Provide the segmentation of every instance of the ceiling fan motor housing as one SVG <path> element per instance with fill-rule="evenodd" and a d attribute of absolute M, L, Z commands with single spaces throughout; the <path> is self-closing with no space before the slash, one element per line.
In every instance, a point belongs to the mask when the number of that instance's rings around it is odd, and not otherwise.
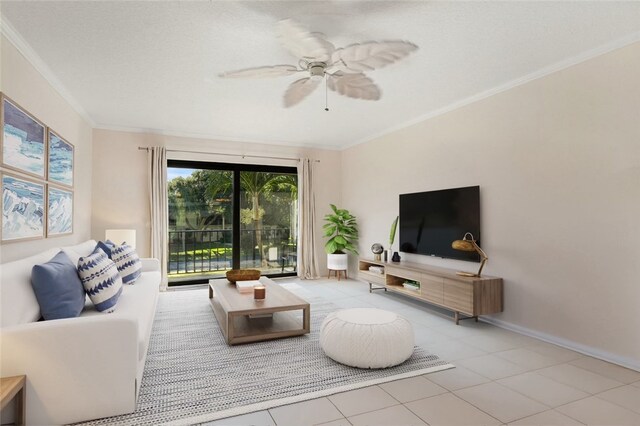
<path fill-rule="evenodd" d="M 326 64 L 324 63 L 311 63 L 309 66 L 309 70 L 311 78 L 316 79 L 320 79 L 324 78 Z"/>

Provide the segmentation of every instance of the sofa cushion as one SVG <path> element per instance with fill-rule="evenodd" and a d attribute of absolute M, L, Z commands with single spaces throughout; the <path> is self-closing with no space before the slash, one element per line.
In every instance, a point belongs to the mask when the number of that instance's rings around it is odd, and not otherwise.
<path fill-rule="evenodd" d="M 88 240 L 82 243 L 70 246 L 65 246 L 61 248 L 64 252 L 72 251 L 80 257 L 87 256 L 92 253 L 95 248 L 96 244 L 96 240 Z"/>
<path fill-rule="evenodd" d="M 48 261 L 58 253 L 60 249 L 54 248 L 32 256 L 19 260 L 10 262 L 0 265 L 0 275 L 1 279 L 0 290 L 0 310 L 1 326 L 4 327 L 37 321 L 40 317 L 40 308 L 31 284 L 31 274 L 32 268 L 35 264 L 44 263 Z M 8 245 L 3 249 L 8 250 L 10 246 Z"/>
<path fill-rule="evenodd" d="M 114 262 L 110 260 L 105 252 L 98 248 L 97 252 L 85 257 L 81 257 L 78 263 L 78 274 L 86 292 L 94 305 L 99 312 L 111 312 L 115 310 L 115 306 L 122 291 L 122 280 Z"/>
<path fill-rule="evenodd" d="M 42 317 L 46 320 L 78 317 L 84 307 L 85 293 L 82 283 L 79 278 L 75 266 L 65 252 L 61 251 L 46 263 L 33 266 L 31 278 L 31 283 L 37 299 Z"/>
<path fill-rule="evenodd" d="M 87 256 L 93 252 L 96 246 L 96 240 L 89 240 L 83 243 L 71 246 L 65 246 L 60 249 L 68 256 L 71 261 L 73 265 L 77 265 L 80 258 L 81 257 Z"/>
<path fill-rule="evenodd" d="M 133 284 L 140 276 L 142 268 L 142 264 L 135 250 L 131 247 L 125 244 L 121 245 L 115 245 L 112 249 L 111 254 L 111 258 L 115 263 L 124 284 Z"/>
<path fill-rule="evenodd" d="M 122 293 L 118 301 L 117 310 L 109 316 L 116 318 L 124 318 L 134 320 L 138 325 L 138 360 L 142 360 L 146 351 L 148 345 L 158 297 L 159 293 L 159 286 L 161 279 L 161 275 L 159 271 L 143 272 L 135 285 L 128 286 L 123 286 Z M 80 317 L 87 317 L 97 315 L 102 315 L 88 301 Z"/>

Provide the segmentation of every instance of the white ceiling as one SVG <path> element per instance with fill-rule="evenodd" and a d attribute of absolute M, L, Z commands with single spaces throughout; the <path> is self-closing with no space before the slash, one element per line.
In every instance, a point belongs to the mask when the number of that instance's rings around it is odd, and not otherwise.
<path fill-rule="evenodd" d="M 42 61 L 49 68 L 68 94 L 83 108 L 97 127 L 132 129 L 242 141 L 336 148 L 352 145 L 451 107 L 479 94 L 507 86 L 640 38 L 640 2 L 509 2 L 283 1 L 133 2 L 129 1 L 39 2 L 2 2 L 3 19 Z M 274 23 L 292 17 L 312 31 L 322 32 L 338 47 L 359 41 L 403 39 L 417 44 L 420 50 L 398 63 L 369 74 L 384 92 L 379 102 L 354 100 L 329 92 L 330 113 L 324 111 L 324 90 L 318 90 L 296 107 L 284 109 L 281 100 L 286 87 L 300 76 L 258 80 L 231 80 L 216 77 L 224 71 L 263 65 L 297 63 L 275 40 Z"/>

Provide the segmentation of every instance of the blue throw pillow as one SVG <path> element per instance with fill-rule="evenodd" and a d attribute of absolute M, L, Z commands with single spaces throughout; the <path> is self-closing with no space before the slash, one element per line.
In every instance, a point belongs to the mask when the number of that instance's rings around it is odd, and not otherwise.
<path fill-rule="evenodd" d="M 84 308 L 85 298 L 85 292 L 76 270 L 75 266 L 64 252 L 60 252 L 45 264 L 36 265 L 32 268 L 31 283 L 39 305 L 42 317 L 46 320 L 78 317 Z"/>
<path fill-rule="evenodd" d="M 98 248 L 96 252 L 88 256 L 80 258 L 78 262 L 78 273 L 85 291 L 99 312 L 111 312 L 115 310 L 115 306 L 122 292 L 122 280 L 114 262 L 108 258 L 105 252 Z"/>
<path fill-rule="evenodd" d="M 99 241 L 94 249 L 93 254 L 97 253 L 98 249 L 101 249 L 107 256 L 110 260 L 112 257 L 112 251 L 115 246 L 115 244 L 109 240 L 105 240 L 107 241 Z"/>
<path fill-rule="evenodd" d="M 133 284 L 138 279 L 141 274 L 142 268 L 142 264 L 135 250 L 126 244 L 124 244 L 119 246 L 117 245 L 112 249 L 111 258 L 116 265 L 124 284 Z"/>

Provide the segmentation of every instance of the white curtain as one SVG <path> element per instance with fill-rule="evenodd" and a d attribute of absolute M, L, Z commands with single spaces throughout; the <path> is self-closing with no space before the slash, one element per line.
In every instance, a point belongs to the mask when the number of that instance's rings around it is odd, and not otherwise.
<path fill-rule="evenodd" d="M 301 159 L 298 172 L 299 177 L 298 181 L 299 185 L 300 201 L 299 237 L 298 248 L 298 277 L 305 279 L 314 279 L 318 277 L 318 271 L 315 248 L 315 239 L 316 241 L 315 228 L 316 223 L 315 214 L 315 199 L 313 185 L 313 167 L 314 161 L 309 159 Z"/>
<path fill-rule="evenodd" d="M 167 262 L 168 208 L 167 175 L 167 164 L 166 149 L 163 147 L 149 147 L 148 152 L 149 193 L 151 224 L 151 256 L 160 260 L 162 275 L 161 292 L 167 289 Z"/>

